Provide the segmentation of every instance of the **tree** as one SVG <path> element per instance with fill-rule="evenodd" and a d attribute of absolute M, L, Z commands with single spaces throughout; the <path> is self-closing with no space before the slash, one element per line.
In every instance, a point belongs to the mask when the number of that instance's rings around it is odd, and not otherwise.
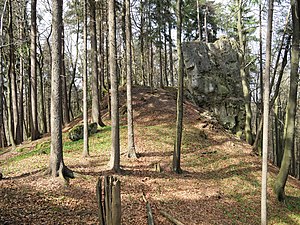
<path fill-rule="evenodd" d="M 261 224 L 266 225 L 267 223 L 267 171 L 268 149 L 269 127 L 269 97 L 270 81 L 271 57 L 271 52 L 272 34 L 273 12 L 273 6 L 274 0 L 269 0 L 268 24 L 267 32 L 266 49 L 266 57 L 265 72 L 263 82 L 264 82 L 263 105 L 263 144 L 262 148 L 263 152 L 262 165 L 262 178 L 261 201 Z"/>
<path fill-rule="evenodd" d="M 239 40 L 240 48 L 241 51 L 239 55 L 240 67 L 240 74 L 242 81 L 242 85 L 244 98 L 245 104 L 244 102 L 245 108 L 246 117 L 245 120 L 245 134 L 247 143 L 252 144 L 253 144 L 253 141 L 251 125 L 252 114 L 251 107 L 251 99 L 250 92 L 249 83 L 246 71 L 246 46 L 247 42 L 245 32 L 244 33 L 243 17 L 242 12 L 243 14 L 243 0 L 236 0 L 237 8 L 238 6 L 237 17 L 237 27 Z"/>
<path fill-rule="evenodd" d="M 7 100 L 8 104 L 7 108 L 8 110 L 8 114 L 9 132 L 10 142 L 13 148 L 15 148 L 18 143 L 17 137 L 18 133 L 18 107 L 17 100 L 16 83 L 15 62 L 14 42 L 13 23 L 13 13 L 12 2 L 11 0 L 8 2 L 9 14 L 9 23 L 8 27 L 9 45 L 9 57 L 8 78 L 8 87 Z"/>
<path fill-rule="evenodd" d="M 37 31 L 36 16 L 36 12 L 37 0 L 31 0 L 31 32 L 30 36 L 31 40 L 30 51 L 31 73 L 31 105 L 32 109 L 31 110 L 32 114 L 31 135 L 31 140 L 35 140 L 39 138 L 38 122 L 37 103 L 37 60 L 36 56 L 37 42 Z"/>
<path fill-rule="evenodd" d="M 181 43 L 182 21 L 181 9 L 182 5 L 182 0 L 177 0 L 176 4 L 177 24 L 177 43 L 178 65 L 178 83 L 177 104 L 177 110 L 176 131 L 176 137 L 173 155 L 173 171 L 176 173 L 181 173 L 182 171 L 180 167 L 180 162 L 181 146 L 182 136 L 183 114 L 183 77 L 184 73 L 183 68 L 183 62 L 182 47 Z"/>
<path fill-rule="evenodd" d="M 108 32 L 109 40 L 109 67 L 111 86 L 111 123 L 112 129 L 111 133 L 112 139 L 112 143 L 111 156 L 109 164 L 110 169 L 116 172 L 120 172 L 120 145 L 119 122 L 119 102 L 118 81 L 117 66 L 116 55 L 117 57 L 116 50 L 116 27 L 115 4 L 115 0 L 108 0 L 108 14 L 109 34 Z"/>
<path fill-rule="evenodd" d="M 4 94 L 4 87 L 3 89 L 4 82 L 4 78 L 3 80 L 4 74 L 2 66 L 2 63 L 0 63 L 0 148 L 2 147 L 6 147 L 7 143 L 5 130 L 4 121 L 4 106 L 3 108 L 4 100 L 3 102 Z M 1 13 L 0 30 L 0 62 L 2 62 L 2 54 L 3 56 L 2 48 L 4 40 L 3 39 L 3 20 L 4 14 L 6 10 L 7 1 L 5 1 L 3 8 L 2 15 Z"/>
<path fill-rule="evenodd" d="M 91 45 L 92 65 L 92 75 L 91 79 L 92 87 L 91 93 L 92 91 L 92 116 L 93 122 L 95 122 L 100 126 L 105 126 L 105 125 L 102 120 L 101 115 L 100 103 L 99 82 L 98 57 L 97 42 L 96 21 L 96 12 L 95 1 L 93 0 L 89 0 L 90 10 L 90 15 Z"/>
<path fill-rule="evenodd" d="M 87 91 L 88 81 L 87 62 L 87 0 L 83 0 L 84 16 L 84 21 L 83 34 L 84 44 L 83 49 L 84 47 L 83 66 L 83 80 L 82 78 L 83 86 L 83 115 L 84 131 L 84 135 L 83 140 L 84 138 L 83 153 L 83 157 L 88 157 L 89 155 L 88 133 L 88 108 L 87 104 L 88 96 L 88 89 Z"/>
<path fill-rule="evenodd" d="M 62 68 L 62 44 L 61 40 L 62 36 L 62 10 L 63 8 L 62 1 L 58 0 L 52 0 L 52 25 L 53 29 L 52 34 L 52 66 L 51 89 L 51 140 L 50 163 L 49 167 L 50 171 L 50 174 L 54 177 L 60 176 L 62 178 L 68 180 L 68 178 L 74 178 L 73 172 L 65 166 L 63 159 L 62 132 L 62 116 L 61 109 L 62 111 L 61 98 L 61 80 L 60 76 Z"/>
<path fill-rule="evenodd" d="M 290 86 L 288 102 L 286 111 L 286 115 L 284 135 L 284 152 L 282 161 L 279 173 L 276 178 L 274 186 L 274 191 L 279 201 L 285 201 L 285 187 L 291 162 L 293 151 L 294 145 L 295 123 L 296 112 L 297 102 L 297 94 L 299 74 L 298 75 L 299 63 L 299 58 L 300 30 L 300 26 L 299 15 L 300 11 L 299 4 L 300 4 L 299 0 L 291 0 L 292 24 L 293 35 L 292 36 L 291 62 L 290 79 Z"/>
<path fill-rule="evenodd" d="M 126 70 L 127 76 L 127 112 L 128 134 L 128 157 L 131 158 L 135 158 L 137 157 L 135 148 L 134 137 L 133 115 L 132 102 L 132 63 L 131 38 L 132 33 L 131 30 L 131 25 L 130 4 L 130 0 L 125 0 L 126 13 L 125 17 L 126 25 L 126 62 L 127 72 Z"/>

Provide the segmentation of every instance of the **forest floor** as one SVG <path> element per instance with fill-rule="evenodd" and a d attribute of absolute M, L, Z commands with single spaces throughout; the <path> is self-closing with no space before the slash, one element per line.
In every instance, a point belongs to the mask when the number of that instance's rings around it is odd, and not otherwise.
<path fill-rule="evenodd" d="M 176 110 L 176 93 L 173 89 L 157 90 L 151 92 L 149 88 L 136 87 L 133 92 L 135 135 L 136 149 L 140 157 L 136 159 L 130 159 L 126 158 L 127 144 L 127 137 L 126 114 L 121 115 L 121 165 L 123 170 L 122 174 L 116 176 L 121 180 L 122 224 L 129 225 L 138 225 L 147 224 L 147 216 L 145 203 L 142 197 L 144 192 L 152 208 L 155 224 L 162 225 L 172 224 L 159 211 L 164 210 L 186 225 L 211 224 L 260 224 L 260 205 L 261 161 L 259 157 L 251 155 L 251 147 L 233 135 L 227 132 L 212 119 L 205 112 L 186 100 L 184 104 L 184 124 L 181 166 L 184 174 L 177 175 L 171 171 L 172 155 L 175 136 Z M 107 168 L 111 147 L 110 126 L 106 126 L 90 137 L 89 142 L 91 158 L 85 158 L 81 157 L 83 141 L 70 142 L 66 132 L 63 134 L 64 154 L 65 164 L 71 169 L 84 176 L 70 180 L 68 187 L 58 180 L 44 175 L 43 171 L 48 167 L 50 146 L 49 136 L 33 142 L 28 142 L 14 150 L 8 149 L 0 149 L 0 167 L 4 176 L 0 183 L 0 224 L 97 224 L 96 182 L 99 176 L 113 174 Z M 269 164 L 268 187 L 268 210 L 269 224 L 300 224 L 300 182 L 290 177 L 286 188 L 287 199 L 284 204 L 277 202 L 272 191 L 272 185 L 278 169 Z M 159 164 L 162 169 L 161 173 L 154 170 L 155 164 Z M 121 104 L 125 104 L 124 90 L 121 94 L 122 98 Z M 110 124 L 106 114 L 103 119 L 106 124 Z M 65 131 L 75 124 L 74 121 Z"/>

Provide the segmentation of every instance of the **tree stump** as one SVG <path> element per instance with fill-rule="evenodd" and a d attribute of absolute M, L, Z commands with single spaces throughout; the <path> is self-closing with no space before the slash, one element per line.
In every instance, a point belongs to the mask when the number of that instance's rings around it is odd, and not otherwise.
<path fill-rule="evenodd" d="M 104 176 L 104 178 L 100 177 L 99 178 L 96 186 L 96 190 L 98 206 L 98 210 L 99 224 L 102 225 L 120 225 L 121 223 L 121 202 L 120 185 L 120 181 L 112 176 Z"/>

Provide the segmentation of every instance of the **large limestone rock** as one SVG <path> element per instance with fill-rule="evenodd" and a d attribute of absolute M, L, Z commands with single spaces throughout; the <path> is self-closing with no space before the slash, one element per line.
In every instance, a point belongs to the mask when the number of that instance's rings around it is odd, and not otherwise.
<path fill-rule="evenodd" d="M 240 65 L 238 59 L 238 48 L 236 42 L 225 37 L 223 37 L 213 43 L 193 42 L 187 42 L 183 43 L 183 54 L 187 77 L 185 81 L 189 96 L 193 99 L 196 104 L 202 107 L 207 108 L 213 112 L 224 126 L 232 131 L 237 132 L 243 129 L 243 121 L 244 115 L 242 85 L 239 71 Z"/>

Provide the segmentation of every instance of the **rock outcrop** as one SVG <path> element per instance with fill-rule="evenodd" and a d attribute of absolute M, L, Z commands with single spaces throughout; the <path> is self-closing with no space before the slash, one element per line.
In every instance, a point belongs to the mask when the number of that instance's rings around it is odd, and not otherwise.
<path fill-rule="evenodd" d="M 74 127 L 69 131 L 68 135 L 70 140 L 75 141 L 82 139 L 83 139 L 84 133 L 84 126 L 85 125 L 81 124 Z M 88 133 L 89 135 L 93 134 L 97 132 L 97 123 L 90 123 L 92 124 L 88 124 Z"/>
<path fill-rule="evenodd" d="M 183 43 L 183 50 L 184 62 L 187 76 L 185 80 L 185 84 L 189 95 L 196 104 L 202 107 L 207 108 L 215 114 L 219 120 L 226 128 L 231 130 L 235 133 L 243 129 L 244 118 L 242 85 L 239 71 L 240 67 L 238 56 L 238 47 L 236 42 L 225 37 L 223 37 L 213 43 L 195 42 L 187 42 Z"/>

